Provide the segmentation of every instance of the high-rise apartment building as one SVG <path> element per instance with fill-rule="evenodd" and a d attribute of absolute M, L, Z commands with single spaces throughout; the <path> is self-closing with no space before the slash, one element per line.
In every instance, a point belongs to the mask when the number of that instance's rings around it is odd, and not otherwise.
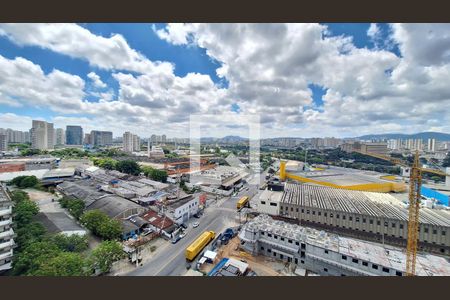
<path fill-rule="evenodd" d="M 137 135 L 133 134 L 130 132 L 125 132 L 123 135 L 123 151 L 131 153 L 132 152 L 139 151 L 140 149 L 140 139 Z"/>
<path fill-rule="evenodd" d="M 56 145 L 65 145 L 66 141 L 66 137 L 65 132 L 63 128 L 57 128 L 55 132 L 56 132 L 56 136 L 55 141 Z"/>
<path fill-rule="evenodd" d="M 109 131 L 97 131 L 93 130 L 90 134 L 90 140 L 89 144 L 96 146 L 105 146 L 112 145 L 113 143 L 113 133 Z"/>
<path fill-rule="evenodd" d="M 0 134 L 0 151 L 7 151 L 8 149 L 8 139 L 6 134 Z"/>
<path fill-rule="evenodd" d="M 0 273 L 8 270 L 12 268 L 12 264 L 14 243 L 13 236 L 14 238 L 14 232 L 12 228 L 12 202 L 9 196 L 6 191 L 6 187 L 2 184 L 0 184 Z"/>
<path fill-rule="evenodd" d="M 428 140 L 427 149 L 430 152 L 435 152 L 436 148 L 436 140 L 434 139 L 429 138 Z"/>
<path fill-rule="evenodd" d="M 166 136 L 164 133 L 161 138 L 161 142 L 164 143 L 166 143 Z"/>
<path fill-rule="evenodd" d="M 67 125 L 66 128 L 66 144 L 69 145 L 82 145 L 83 143 L 83 130 L 81 126 Z"/>
<path fill-rule="evenodd" d="M 44 121 L 34 120 L 32 121 L 31 138 L 32 147 L 30 148 L 42 150 L 53 149 L 55 142 L 53 123 L 48 123 Z"/>

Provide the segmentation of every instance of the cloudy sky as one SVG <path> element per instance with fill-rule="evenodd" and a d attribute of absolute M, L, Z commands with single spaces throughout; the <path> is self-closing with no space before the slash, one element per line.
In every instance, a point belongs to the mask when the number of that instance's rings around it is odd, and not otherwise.
<path fill-rule="evenodd" d="M 130 130 L 144 137 L 164 133 L 170 137 L 187 137 L 189 132 L 189 117 L 194 115 L 206 124 L 205 136 L 239 135 L 248 114 L 260 117 L 262 137 L 293 136 L 303 137 L 322 136 L 348 137 L 371 133 L 435 131 L 450 132 L 450 24 L 0 24 L 0 127 L 29 130 L 32 119 L 48 120 L 57 126 L 82 125 L 85 130 L 112 130 L 116 136 Z"/>

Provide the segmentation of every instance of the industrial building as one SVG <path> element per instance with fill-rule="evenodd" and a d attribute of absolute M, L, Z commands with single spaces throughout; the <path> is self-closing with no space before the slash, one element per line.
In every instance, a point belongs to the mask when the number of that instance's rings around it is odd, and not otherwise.
<path fill-rule="evenodd" d="M 359 152 L 368 153 L 374 153 L 383 155 L 387 153 L 388 151 L 388 144 L 386 143 L 362 143 L 357 141 L 355 142 L 350 142 L 344 143 L 340 145 L 341 150 L 348 152 L 361 151 Z"/>
<path fill-rule="evenodd" d="M 406 272 L 406 255 L 403 249 L 391 246 L 349 238 L 306 227 L 275 220 L 267 215 L 259 215 L 244 225 L 239 235 L 241 246 L 244 250 L 255 255 L 263 255 L 284 261 L 294 267 L 314 272 L 321 275 L 338 276 L 404 276 Z M 446 258 L 429 254 L 417 253 L 416 276 L 450 276 L 450 263 Z"/>
<path fill-rule="evenodd" d="M 1 184 L 0 187 L 0 273 L 1 273 L 12 268 L 13 250 L 15 244 L 13 239 L 14 235 L 14 232 L 12 228 L 13 221 L 12 220 L 12 201 L 9 196 L 6 189 L 5 185 Z"/>
<path fill-rule="evenodd" d="M 9 146 L 7 135 L 5 134 L 0 134 L 0 151 L 8 151 L 8 144 Z"/>
<path fill-rule="evenodd" d="M 188 195 L 178 200 L 172 204 L 168 205 L 170 217 L 176 223 L 180 225 L 186 222 L 194 215 L 198 213 L 199 209 L 199 198 L 192 195 Z"/>
<path fill-rule="evenodd" d="M 402 245 L 406 243 L 407 235 L 408 209 L 398 200 L 389 194 L 357 191 L 352 191 L 305 184 L 286 183 L 282 198 L 281 197 L 279 215 L 296 220 L 302 224 L 335 231 L 363 238 L 377 240 Z M 420 213 L 419 240 L 419 249 L 427 250 L 450 255 L 450 212 L 442 210 L 437 210 L 422 208 Z"/>

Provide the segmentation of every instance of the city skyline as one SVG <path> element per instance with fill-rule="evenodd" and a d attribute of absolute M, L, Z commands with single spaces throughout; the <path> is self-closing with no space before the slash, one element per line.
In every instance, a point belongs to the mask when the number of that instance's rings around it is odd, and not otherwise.
<path fill-rule="evenodd" d="M 332 137 L 340 138 L 397 132 L 410 133 L 429 131 L 450 133 L 450 116 L 443 107 L 450 107 L 450 89 L 447 83 L 450 72 L 450 60 L 447 51 L 450 39 L 446 34 L 450 28 L 450 24 L 366 24 L 67 24 L 0 24 L 0 127 L 28 131 L 32 120 L 43 120 L 59 128 L 79 124 L 87 134 L 93 130 L 110 131 L 117 137 L 127 130 L 145 138 L 162 131 L 169 137 L 182 137 L 182 133 L 188 132 L 190 115 L 215 114 L 214 126 L 204 136 L 220 137 L 239 134 L 239 128 L 229 123 L 228 115 L 254 114 L 260 116 L 262 138 L 289 137 Z M 77 40 L 77 47 L 70 47 L 72 40 Z"/>

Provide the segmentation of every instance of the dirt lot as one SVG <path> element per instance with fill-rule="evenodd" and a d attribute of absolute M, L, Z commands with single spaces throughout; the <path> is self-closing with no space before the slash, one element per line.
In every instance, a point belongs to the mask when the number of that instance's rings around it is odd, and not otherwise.
<path fill-rule="evenodd" d="M 219 262 L 223 258 L 233 258 L 239 260 L 245 260 L 249 264 L 249 268 L 255 272 L 259 276 L 288 276 L 293 274 L 288 270 L 284 263 L 265 256 L 253 256 L 245 252 L 238 249 L 240 242 L 238 237 L 234 237 L 227 245 L 225 245 L 219 248 L 215 263 Z M 210 264 L 206 264 L 202 269 L 203 272 L 207 272 L 211 270 L 213 266 Z"/>

